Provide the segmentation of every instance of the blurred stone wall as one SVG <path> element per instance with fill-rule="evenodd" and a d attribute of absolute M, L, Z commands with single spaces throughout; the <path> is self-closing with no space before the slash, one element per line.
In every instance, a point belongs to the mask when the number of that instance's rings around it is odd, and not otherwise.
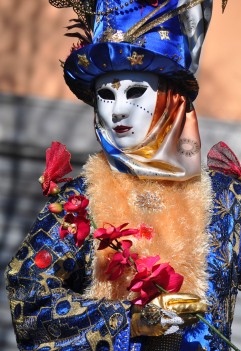
<path fill-rule="evenodd" d="M 213 16 L 203 49 L 200 64 L 200 69 L 197 76 L 200 86 L 200 92 L 196 106 L 199 115 L 230 121 L 230 120 L 241 121 L 241 39 L 240 41 L 241 25 L 240 17 L 241 9 L 241 0 L 229 0 L 224 14 L 221 13 L 221 0 L 214 0 L 214 7 Z"/>
<path fill-rule="evenodd" d="M 0 91 L 3 92 L 26 96 L 36 96 L 50 98 L 55 98 L 74 99 L 73 94 L 70 93 L 64 82 L 62 75 L 62 69 L 58 60 L 65 60 L 69 53 L 72 40 L 63 36 L 66 31 L 65 27 L 68 23 L 69 19 L 75 17 L 75 13 L 70 8 L 64 9 L 57 9 L 49 5 L 48 0 L 0 0 L 0 28 L 1 32 L 0 51 L 1 62 L 0 69 Z"/>

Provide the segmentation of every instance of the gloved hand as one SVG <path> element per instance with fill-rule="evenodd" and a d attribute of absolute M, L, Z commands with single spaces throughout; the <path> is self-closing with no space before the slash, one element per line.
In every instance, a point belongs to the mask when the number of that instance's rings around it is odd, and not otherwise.
<path fill-rule="evenodd" d="M 143 335 L 148 336 L 159 336 L 177 332 L 180 328 L 189 324 L 197 323 L 198 319 L 195 315 L 197 313 L 204 313 L 207 309 L 207 305 L 197 295 L 181 293 L 165 293 L 167 294 L 162 294 L 154 299 L 144 307 L 134 305 L 132 310 L 131 333 L 132 337 Z"/>

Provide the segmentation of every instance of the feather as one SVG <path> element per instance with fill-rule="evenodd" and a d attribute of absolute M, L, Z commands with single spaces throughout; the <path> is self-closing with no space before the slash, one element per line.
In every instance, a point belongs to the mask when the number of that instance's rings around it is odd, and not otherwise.
<path fill-rule="evenodd" d="M 79 39 L 84 42 L 87 42 L 89 44 L 91 43 L 86 36 L 82 35 L 78 32 L 74 32 L 76 33 L 65 33 L 65 36 L 70 37 L 75 37 Z"/>
<path fill-rule="evenodd" d="M 80 31 L 72 33 L 66 33 L 65 36 L 70 37 L 77 37 L 77 38 L 86 42 L 90 44 L 91 42 L 92 44 L 92 34 L 93 36 L 92 30 L 90 30 L 87 26 L 86 28 L 86 23 L 81 19 L 72 19 L 68 22 L 74 22 L 74 24 L 69 25 L 65 27 L 68 30 L 75 29 L 80 30 Z M 82 34 L 83 33 L 85 34 Z"/>
<path fill-rule="evenodd" d="M 222 12 L 224 13 L 226 7 L 228 2 L 228 0 L 222 0 Z"/>

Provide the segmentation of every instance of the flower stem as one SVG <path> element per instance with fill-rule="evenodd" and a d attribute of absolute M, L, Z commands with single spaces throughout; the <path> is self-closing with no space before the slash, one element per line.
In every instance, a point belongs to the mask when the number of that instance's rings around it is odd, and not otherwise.
<path fill-rule="evenodd" d="M 132 257 L 129 257 L 128 260 L 129 260 L 131 264 L 130 265 L 133 269 L 134 267 L 134 269 L 137 273 L 137 269 L 136 264 Z"/>
<path fill-rule="evenodd" d="M 155 284 L 155 285 L 161 292 L 168 293 L 168 291 L 167 291 L 159 285 L 156 283 Z"/>
<path fill-rule="evenodd" d="M 57 197 L 65 203 L 66 203 L 66 199 L 59 193 L 58 192 Z"/>
<path fill-rule="evenodd" d="M 94 229 L 97 229 L 97 227 L 94 221 L 92 216 L 88 214 L 89 218 L 90 221 Z"/>
<path fill-rule="evenodd" d="M 196 314 L 196 315 L 199 319 L 200 320 L 210 327 L 213 332 L 215 333 L 229 345 L 232 349 L 236 351 L 240 351 L 235 345 L 230 342 L 230 340 L 229 340 L 221 333 L 212 325 L 204 318 L 199 314 Z"/>

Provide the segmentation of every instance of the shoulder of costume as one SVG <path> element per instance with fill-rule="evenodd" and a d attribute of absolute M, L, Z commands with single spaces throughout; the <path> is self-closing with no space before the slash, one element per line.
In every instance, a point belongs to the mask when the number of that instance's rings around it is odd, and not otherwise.
<path fill-rule="evenodd" d="M 64 184 L 61 188 L 60 190 L 60 194 L 65 197 L 65 196 L 68 197 L 71 195 L 75 195 L 84 194 L 86 189 L 86 185 L 85 178 L 83 175 L 81 175 L 77 177 L 72 179 Z"/>
<path fill-rule="evenodd" d="M 209 171 L 210 176 L 212 180 L 213 188 L 214 192 L 220 190 L 221 188 L 226 189 L 230 187 L 231 185 L 236 187 L 237 194 L 241 194 L 241 166 L 240 162 L 234 152 L 230 149 L 228 145 L 221 141 L 213 146 L 208 153 L 207 158 L 207 164 Z"/>

